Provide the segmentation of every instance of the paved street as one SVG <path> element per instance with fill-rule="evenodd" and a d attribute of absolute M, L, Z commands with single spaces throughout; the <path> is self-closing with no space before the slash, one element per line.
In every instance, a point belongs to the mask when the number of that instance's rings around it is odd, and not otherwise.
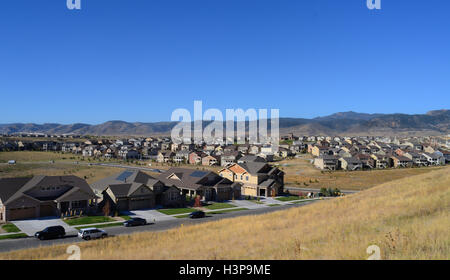
<path fill-rule="evenodd" d="M 109 235 L 115 235 L 128 234 L 136 232 L 157 231 L 163 231 L 181 226 L 181 224 L 188 225 L 224 219 L 234 217 L 250 215 L 258 215 L 267 213 L 291 208 L 296 207 L 301 207 L 316 202 L 317 201 L 309 201 L 299 204 L 288 204 L 272 207 L 262 207 L 245 211 L 230 212 L 221 214 L 209 215 L 206 218 L 200 219 L 176 218 L 169 220 L 162 221 L 151 224 L 145 226 L 133 227 L 128 228 L 121 226 L 105 228 Z M 60 244 L 73 244 L 77 242 L 90 242 L 81 240 L 75 234 L 69 235 L 62 239 L 48 240 L 41 241 L 32 237 L 28 238 L 0 240 L 0 252 L 5 252 L 15 250 Z"/>

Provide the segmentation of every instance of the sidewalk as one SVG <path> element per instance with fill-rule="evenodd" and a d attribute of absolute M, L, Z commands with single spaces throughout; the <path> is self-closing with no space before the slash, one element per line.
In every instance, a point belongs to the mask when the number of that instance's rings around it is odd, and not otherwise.
<path fill-rule="evenodd" d="M 110 222 L 96 223 L 91 224 L 77 225 L 71 226 L 75 228 L 84 227 L 94 227 L 100 225 L 105 225 L 110 224 L 121 223 L 121 224 L 125 221 L 114 221 Z"/>
<path fill-rule="evenodd" d="M 21 231 L 19 232 L 14 232 L 0 233 L 0 237 L 1 236 L 11 235 L 25 233 Z"/>

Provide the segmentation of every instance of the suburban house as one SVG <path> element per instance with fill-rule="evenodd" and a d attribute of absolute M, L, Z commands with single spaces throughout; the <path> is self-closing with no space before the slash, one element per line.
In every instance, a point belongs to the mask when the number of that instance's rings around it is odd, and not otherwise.
<path fill-rule="evenodd" d="M 323 146 L 313 146 L 311 150 L 311 154 L 317 157 L 318 157 L 325 154 L 329 154 L 329 147 Z"/>
<path fill-rule="evenodd" d="M 237 151 L 229 151 L 229 150 L 225 152 L 221 156 L 221 166 L 226 166 L 230 164 L 236 163 L 239 158 L 241 157 L 241 153 Z"/>
<path fill-rule="evenodd" d="M 338 168 L 338 159 L 336 156 L 332 155 L 324 155 L 320 157 L 314 159 L 314 166 L 315 166 L 320 169 L 325 170 L 337 170 Z"/>
<path fill-rule="evenodd" d="M 446 163 L 450 162 L 450 152 L 448 151 L 442 151 L 444 150 L 440 151 L 441 152 L 443 157 L 444 157 L 445 161 L 445 163 Z"/>
<path fill-rule="evenodd" d="M 156 178 L 162 182 L 167 186 L 174 186 L 178 188 L 184 196 L 193 197 L 199 195 L 203 200 L 210 201 L 221 201 L 240 198 L 241 188 L 240 183 L 234 183 L 230 180 L 226 179 L 211 171 L 204 171 L 185 168 L 171 168 Z"/>
<path fill-rule="evenodd" d="M 357 154 L 356 153 L 355 158 L 359 159 L 362 163 L 363 169 L 370 169 L 374 168 L 375 164 L 375 160 L 369 155 L 365 154 Z"/>
<path fill-rule="evenodd" d="M 233 182 L 238 182 L 242 184 L 241 190 L 241 194 L 247 196 L 254 196 L 252 197 L 262 196 L 267 197 L 276 196 L 283 192 L 284 182 L 284 172 L 275 167 L 273 167 L 264 162 L 247 162 L 243 163 L 236 163 L 219 170 L 219 175 Z"/>
<path fill-rule="evenodd" d="M 198 165 L 202 164 L 202 157 L 206 156 L 206 154 L 202 152 L 200 152 L 194 151 L 196 152 L 191 152 L 189 155 L 189 164 L 194 165 Z"/>
<path fill-rule="evenodd" d="M 429 165 L 440 165 L 445 164 L 445 159 L 444 157 L 439 155 L 435 153 L 429 153 L 423 152 L 425 153 L 421 153 L 427 160 Z"/>
<path fill-rule="evenodd" d="M 412 160 L 413 164 L 417 166 L 428 166 L 428 161 L 426 157 L 422 154 L 412 152 L 408 152 L 404 154 L 404 156 Z"/>
<path fill-rule="evenodd" d="M 390 157 L 391 161 L 390 165 L 396 168 L 403 167 L 411 167 L 413 164 L 412 160 L 404 156 L 397 155 L 393 155 Z"/>
<path fill-rule="evenodd" d="M 371 156 L 375 161 L 375 168 L 382 169 L 390 167 L 390 159 L 388 156 L 382 155 L 378 153 L 376 154 L 372 154 Z"/>
<path fill-rule="evenodd" d="M 238 159 L 237 163 L 241 163 L 254 162 L 265 162 L 267 161 L 263 158 L 255 155 L 246 155 L 239 159 Z"/>
<path fill-rule="evenodd" d="M 129 211 L 143 209 L 154 208 L 157 204 L 166 207 L 183 206 L 184 202 L 184 198 L 180 195 L 180 190 L 172 186 L 168 187 L 162 182 L 143 172 L 136 170 L 128 170 L 98 181 L 92 184 L 93 189 L 103 197 L 99 205 L 99 211 L 108 203 L 111 211 Z"/>
<path fill-rule="evenodd" d="M 342 169 L 347 170 L 353 171 L 356 170 L 361 170 L 363 167 L 363 163 L 358 158 L 354 157 L 344 157 L 339 159 L 340 165 Z"/>
<path fill-rule="evenodd" d="M 293 152 L 288 148 L 280 147 L 278 151 L 278 155 L 283 158 L 286 158 L 290 156 L 293 156 Z"/>
<path fill-rule="evenodd" d="M 207 166 L 211 166 L 218 165 L 220 161 L 220 156 L 205 155 L 202 159 L 202 165 Z"/>
<path fill-rule="evenodd" d="M 4 222 L 14 220 L 30 219 L 49 216 L 58 216 L 68 211 L 75 210 L 86 212 L 96 212 L 96 207 L 97 197 L 85 180 L 75 176 L 41 176 L 22 178 L 8 178 L 0 179 L 0 221 Z"/>
<path fill-rule="evenodd" d="M 189 153 L 191 153 L 187 150 L 180 150 L 182 151 L 178 151 L 173 158 L 173 161 L 176 163 L 185 163 L 187 162 L 189 158 Z"/>
<path fill-rule="evenodd" d="M 164 163 L 171 162 L 175 154 L 175 153 L 169 150 L 170 151 L 164 150 L 166 151 L 159 151 L 157 157 L 157 162 L 162 163 Z"/>
<path fill-rule="evenodd" d="M 259 153 L 260 151 L 260 147 L 256 145 L 251 145 L 248 150 L 248 153 L 251 154 L 255 155 Z"/>

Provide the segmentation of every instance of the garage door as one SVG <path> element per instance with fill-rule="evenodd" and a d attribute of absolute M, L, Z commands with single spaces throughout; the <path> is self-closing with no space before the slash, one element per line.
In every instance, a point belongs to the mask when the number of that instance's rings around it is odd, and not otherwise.
<path fill-rule="evenodd" d="M 151 199 L 141 199 L 139 200 L 131 200 L 130 203 L 130 210 L 135 210 L 152 208 L 154 207 L 153 202 Z"/>
<path fill-rule="evenodd" d="M 34 207 L 29 207 L 31 208 L 27 208 L 11 209 L 9 212 L 9 220 L 20 220 L 27 219 L 36 218 L 36 208 Z"/>
<path fill-rule="evenodd" d="M 50 205 L 41 205 L 40 208 L 40 216 L 43 217 L 54 216 L 56 215 L 54 207 L 53 207 Z"/>

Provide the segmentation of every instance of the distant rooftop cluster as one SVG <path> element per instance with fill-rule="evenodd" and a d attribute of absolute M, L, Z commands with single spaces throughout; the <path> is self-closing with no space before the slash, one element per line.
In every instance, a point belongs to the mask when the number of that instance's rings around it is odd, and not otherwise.
<path fill-rule="evenodd" d="M 418 167 L 444 165 L 450 161 L 449 142 L 435 137 L 415 137 L 402 139 L 386 137 L 318 137 L 307 145 L 307 152 L 314 156 L 312 162 L 315 167 L 324 170 L 357 170 L 374 169 L 395 168 Z"/>

